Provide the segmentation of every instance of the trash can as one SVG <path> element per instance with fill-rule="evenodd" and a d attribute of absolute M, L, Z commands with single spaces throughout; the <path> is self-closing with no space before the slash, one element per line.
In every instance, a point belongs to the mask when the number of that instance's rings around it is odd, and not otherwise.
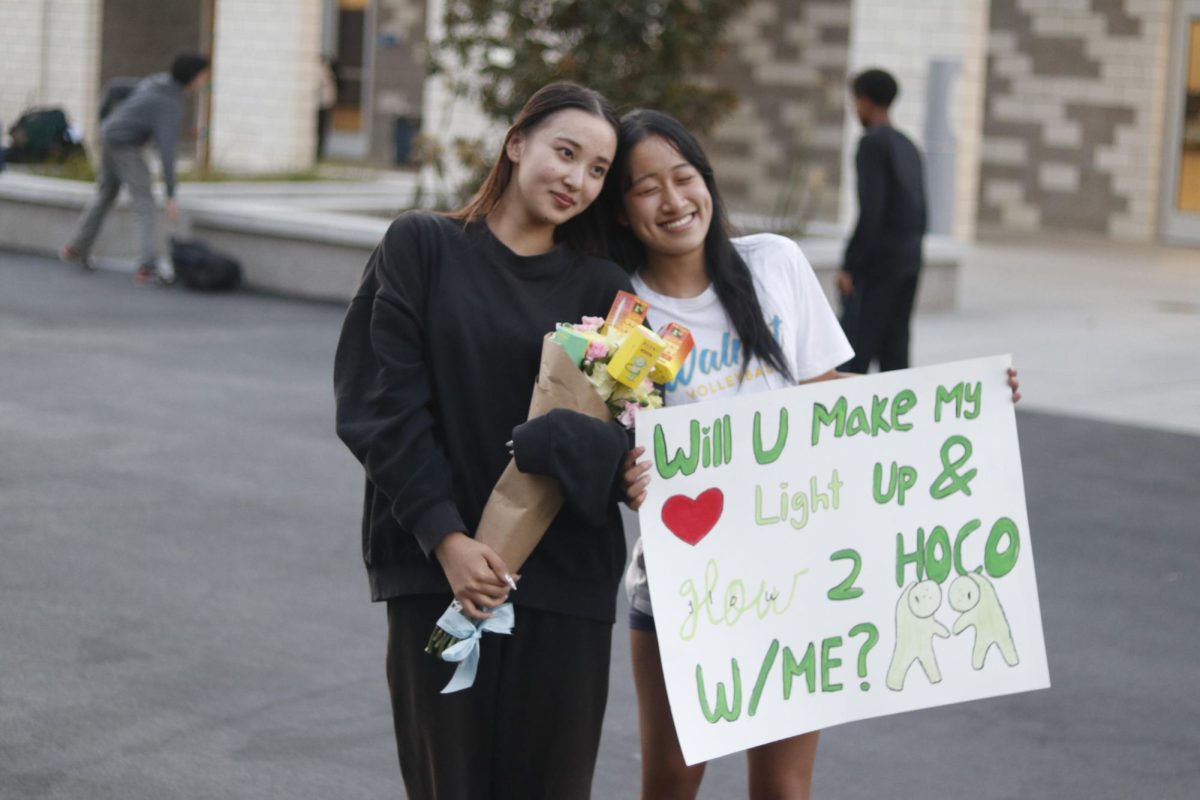
<path fill-rule="evenodd" d="M 405 165 L 410 163 L 412 155 L 414 140 L 420 128 L 420 120 L 412 117 L 398 117 L 395 122 L 394 137 L 394 158 L 396 164 Z"/>

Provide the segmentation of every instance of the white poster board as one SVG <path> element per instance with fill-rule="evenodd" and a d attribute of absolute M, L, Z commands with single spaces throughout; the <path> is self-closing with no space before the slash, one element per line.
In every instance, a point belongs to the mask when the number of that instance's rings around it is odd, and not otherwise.
<path fill-rule="evenodd" d="M 1013 405 L 1006 372 L 1012 359 L 1002 356 L 841 380 L 654 411 L 639 417 L 638 443 L 654 461 L 648 495 L 640 513 L 645 556 L 668 694 L 685 760 L 690 764 L 847 721 L 1048 687 L 1049 682 Z"/>

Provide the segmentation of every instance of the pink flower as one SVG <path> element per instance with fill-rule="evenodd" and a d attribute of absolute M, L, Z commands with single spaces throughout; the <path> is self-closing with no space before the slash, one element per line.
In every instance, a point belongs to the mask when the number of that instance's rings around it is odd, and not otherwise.
<path fill-rule="evenodd" d="M 624 409 L 617 419 L 622 425 L 628 429 L 633 429 L 635 426 L 635 420 L 637 412 L 641 407 L 638 403 L 630 401 L 624 401 Z"/>
<path fill-rule="evenodd" d="M 606 343 L 599 341 L 591 341 L 585 355 L 585 359 L 591 361 L 607 357 L 609 353 L 609 348 Z"/>
<path fill-rule="evenodd" d="M 579 324 L 572 326 L 579 331 L 598 331 L 605 321 L 604 318 L 596 317 L 584 316 Z"/>

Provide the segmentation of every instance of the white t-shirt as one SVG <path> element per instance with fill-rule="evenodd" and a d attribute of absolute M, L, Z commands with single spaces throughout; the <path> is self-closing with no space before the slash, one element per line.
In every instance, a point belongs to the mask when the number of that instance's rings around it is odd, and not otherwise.
<path fill-rule="evenodd" d="M 749 267 L 766 322 L 780 345 L 794 380 L 803 381 L 823 374 L 852 358 L 853 352 L 807 258 L 793 240 L 774 234 L 766 233 L 734 238 L 733 245 Z M 636 293 L 651 305 L 647 325 L 657 331 L 665 322 L 676 321 L 691 330 L 695 345 L 674 382 L 665 386 L 664 397 L 667 406 L 780 388 L 789 385 L 780 373 L 754 358 L 742 380 L 742 344 L 712 285 L 695 298 L 674 298 L 655 293 L 637 274 L 632 280 Z"/>
<path fill-rule="evenodd" d="M 793 240 L 774 234 L 764 233 L 735 238 L 732 242 L 750 270 L 765 320 L 779 343 L 795 381 L 803 381 L 824 374 L 849 360 L 854 354 L 807 258 Z M 664 387 L 664 400 L 669 406 L 780 388 L 789 385 L 782 375 L 754 358 L 741 380 L 742 345 L 712 285 L 694 298 L 674 298 L 655 293 L 636 274 L 632 280 L 637 295 L 651 304 L 646 323 L 654 330 L 672 320 L 690 329 L 695 345 L 674 382 Z M 645 615 L 652 615 L 640 536 L 634 547 L 625 581 L 631 607 Z"/>

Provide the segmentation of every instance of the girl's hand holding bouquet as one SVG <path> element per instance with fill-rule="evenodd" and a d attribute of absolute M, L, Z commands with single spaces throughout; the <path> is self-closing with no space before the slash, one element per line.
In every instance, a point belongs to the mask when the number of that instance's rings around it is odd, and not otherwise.
<path fill-rule="evenodd" d="M 465 615 L 482 621 L 491 617 L 489 610 L 507 602 L 511 586 L 505 577 L 511 574 L 504 562 L 490 547 L 468 536 L 463 532 L 452 532 L 436 547 L 435 554 L 446 575 L 456 599 Z"/>
<path fill-rule="evenodd" d="M 642 325 L 649 304 L 627 292 L 619 292 L 606 319 L 586 317 L 578 324 L 559 323 L 557 330 L 546 337 L 528 416 L 531 421 L 559 408 L 602 420 L 615 420 L 631 431 L 640 412 L 663 406 L 660 384 L 672 381 L 693 346 L 690 331 L 674 323 L 667 324 L 656 334 Z M 438 621 L 425 651 L 461 665 L 444 693 L 472 686 L 478 658 L 478 641 L 484 630 L 508 634 L 513 624 L 512 606 L 506 602 L 509 590 L 516 590 L 515 571 L 520 569 L 565 502 L 559 482 L 536 470 L 520 472 L 514 459 L 502 474 L 486 504 L 475 539 L 456 532 L 443 541 L 437 552 L 457 597 Z"/>

